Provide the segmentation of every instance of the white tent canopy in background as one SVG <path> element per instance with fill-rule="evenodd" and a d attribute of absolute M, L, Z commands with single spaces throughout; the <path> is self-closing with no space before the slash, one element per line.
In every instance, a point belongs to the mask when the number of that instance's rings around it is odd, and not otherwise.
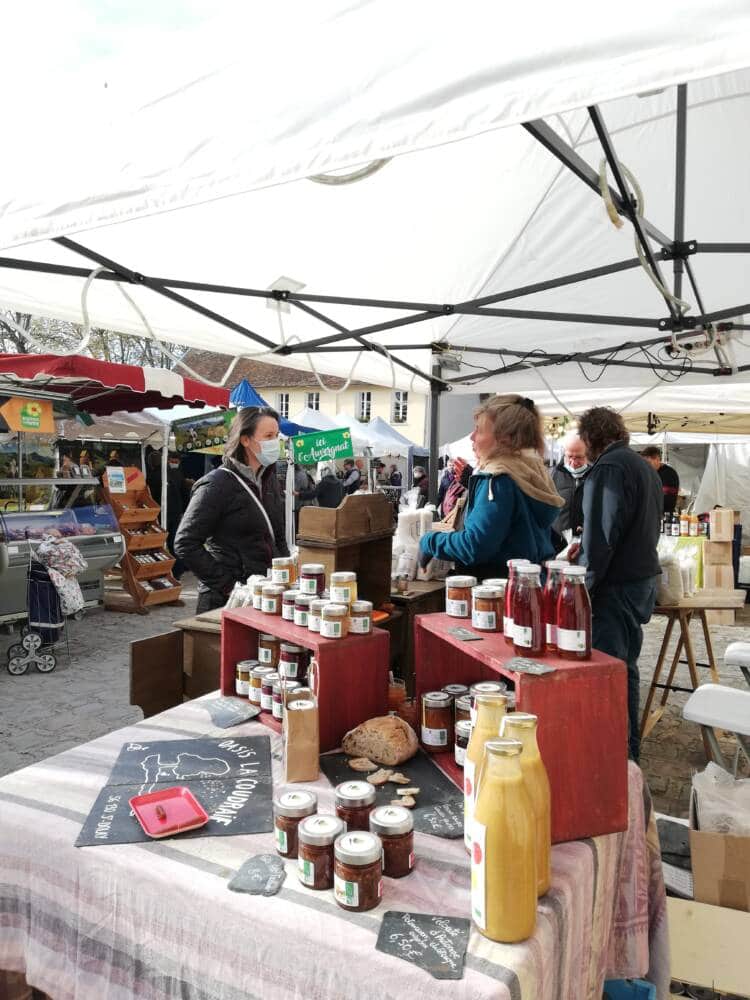
<path fill-rule="evenodd" d="M 695 509 L 699 511 L 710 511 L 715 505 L 724 506 L 740 511 L 745 537 L 750 533 L 750 443 L 735 445 L 711 444 L 705 470 L 696 499 Z"/>

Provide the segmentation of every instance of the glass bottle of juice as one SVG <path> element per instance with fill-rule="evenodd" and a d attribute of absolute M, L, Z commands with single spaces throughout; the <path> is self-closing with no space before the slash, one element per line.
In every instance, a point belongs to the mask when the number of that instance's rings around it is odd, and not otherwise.
<path fill-rule="evenodd" d="M 474 707 L 475 719 L 464 762 L 464 840 L 467 851 L 471 851 L 471 835 L 476 788 L 475 777 L 483 758 L 484 744 L 488 741 L 498 737 L 503 716 L 505 715 L 508 699 L 505 694 L 498 692 L 476 694 Z"/>
<path fill-rule="evenodd" d="M 557 623 L 557 602 L 562 580 L 561 570 L 570 564 L 564 560 L 551 560 L 546 562 L 547 576 L 542 598 L 542 616 L 545 632 L 545 648 L 547 653 L 554 653 L 557 649 L 556 633 Z"/>
<path fill-rule="evenodd" d="M 561 658 L 586 660 L 591 658 L 591 629 L 592 615 L 590 599 L 585 582 L 586 568 L 577 566 L 570 566 L 563 569 L 562 574 L 563 580 L 558 599 L 557 616 L 558 620 L 557 635 L 558 654 Z"/>
<path fill-rule="evenodd" d="M 540 580 L 540 565 L 527 563 L 517 568 L 517 582 L 513 598 L 512 610 L 513 624 L 513 644 L 516 655 L 527 657 L 541 656 L 544 650 L 544 630 L 542 618 L 542 594 Z"/>
<path fill-rule="evenodd" d="M 508 578 L 505 593 L 504 635 L 505 641 L 509 644 L 513 644 L 513 623 L 512 610 L 514 593 L 517 582 L 516 572 L 519 566 L 528 564 L 528 560 L 522 559 L 512 559 L 507 561 Z"/>
<path fill-rule="evenodd" d="M 535 931 L 537 895 L 535 828 L 533 807 L 521 771 L 522 744 L 518 741 L 498 739 L 487 742 L 480 775 L 473 830 L 471 858 L 471 906 L 473 922 L 484 936 L 497 942 L 514 943 L 527 939 Z"/>
<path fill-rule="evenodd" d="M 520 741 L 524 745 L 521 757 L 521 769 L 527 791 L 531 800 L 535 818 L 536 830 L 537 894 L 541 897 L 549 890 L 551 877 L 550 864 L 551 842 L 551 809 L 550 786 L 547 772 L 540 753 L 537 740 L 537 716 L 525 713 L 510 713 L 503 718 L 501 728 L 501 737 Z"/>

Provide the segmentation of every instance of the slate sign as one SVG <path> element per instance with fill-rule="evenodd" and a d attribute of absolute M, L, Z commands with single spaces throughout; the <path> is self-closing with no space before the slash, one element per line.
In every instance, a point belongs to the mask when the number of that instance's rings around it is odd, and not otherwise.
<path fill-rule="evenodd" d="M 214 725 L 219 728 L 228 728 L 250 720 L 256 717 L 260 714 L 261 709 L 245 700 L 237 698 L 225 697 L 220 697 L 203 703 L 202 705 L 208 712 Z"/>
<path fill-rule="evenodd" d="M 387 911 L 383 918 L 376 945 L 377 950 L 401 959 L 424 969 L 437 979 L 457 980 L 463 978 L 463 970 L 470 931 L 470 919 L 462 918 L 411 913 L 402 911 Z"/>
<path fill-rule="evenodd" d="M 507 661 L 504 665 L 506 669 L 519 673 L 541 676 L 551 672 L 555 672 L 556 668 L 549 665 L 541 663 L 532 659 L 521 657 L 513 657 Z"/>
<path fill-rule="evenodd" d="M 421 788 L 412 811 L 415 831 L 450 839 L 463 837 L 463 796 L 461 791 L 420 748 L 414 757 L 392 768 L 408 777 L 410 785 Z M 334 786 L 348 780 L 366 780 L 367 774 L 353 771 L 348 764 L 349 757 L 341 752 L 321 755 L 320 768 Z M 376 787 L 376 805 L 387 804 L 398 798 L 397 789 L 402 786 L 391 783 Z"/>
<path fill-rule="evenodd" d="M 255 895 L 272 896 L 278 892 L 286 877 L 286 872 L 283 860 L 278 855 L 262 854 L 250 858 L 246 861 L 228 883 L 228 888 L 233 891 L 244 892 Z"/>
<path fill-rule="evenodd" d="M 196 830 L 178 834 L 180 838 L 221 836 L 272 831 L 272 784 L 269 736 L 262 736 L 207 738 L 149 742 L 131 742 L 123 746 L 106 785 L 101 791 L 81 830 L 75 846 L 147 842 L 151 840 L 142 829 L 129 807 L 129 799 L 167 786 L 187 786 L 210 816 L 208 824 Z"/>

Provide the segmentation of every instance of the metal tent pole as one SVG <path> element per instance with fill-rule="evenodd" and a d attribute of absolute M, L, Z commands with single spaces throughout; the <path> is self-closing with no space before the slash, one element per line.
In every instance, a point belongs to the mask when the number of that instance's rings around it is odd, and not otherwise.
<path fill-rule="evenodd" d="M 675 222 L 674 226 L 675 244 L 683 244 L 685 229 L 685 190 L 686 168 L 686 127 L 687 105 L 687 84 L 678 85 L 677 93 L 676 142 L 675 191 Z M 676 253 L 673 260 L 674 286 L 674 294 L 676 298 L 682 298 L 683 259 L 682 255 Z"/>
<path fill-rule="evenodd" d="M 429 498 L 431 502 L 437 504 L 438 490 L 438 456 L 440 444 L 439 439 L 439 417 L 441 385 L 445 384 L 441 378 L 442 371 L 439 361 L 434 361 L 432 368 L 433 379 L 431 383 L 430 402 L 429 467 L 428 471 L 429 479 Z"/>

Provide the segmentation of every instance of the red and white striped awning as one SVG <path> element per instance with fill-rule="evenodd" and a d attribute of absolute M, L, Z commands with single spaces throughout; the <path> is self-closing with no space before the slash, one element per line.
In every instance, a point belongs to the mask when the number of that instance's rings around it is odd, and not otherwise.
<path fill-rule="evenodd" d="M 77 355 L 63 356 L 51 354 L 30 355 L 14 354 L 0 354 L 0 389 L 52 391 L 69 396 L 81 410 L 97 415 L 108 415 L 116 411 L 139 412 L 147 408 L 168 409 L 181 404 L 197 407 L 229 408 L 229 389 L 210 386 L 167 369 L 135 366 L 108 362 Z"/>

